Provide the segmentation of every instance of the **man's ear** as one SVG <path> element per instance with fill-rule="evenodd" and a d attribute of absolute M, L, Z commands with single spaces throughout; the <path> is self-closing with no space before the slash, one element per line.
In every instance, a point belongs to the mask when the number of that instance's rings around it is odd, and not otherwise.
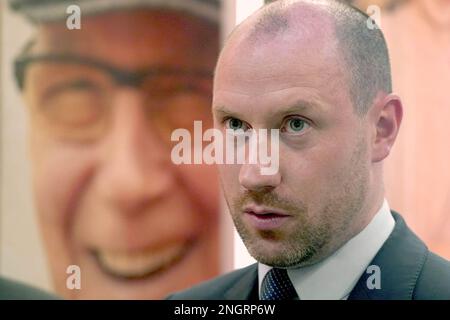
<path fill-rule="evenodd" d="M 377 98 L 375 103 L 369 112 L 370 121 L 373 129 L 372 146 L 372 162 L 379 162 L 385 159 L 389 154 L 398 134 L 403 115 L 403 107 L 400 99 L 397 95 L 389 94 Z"/>

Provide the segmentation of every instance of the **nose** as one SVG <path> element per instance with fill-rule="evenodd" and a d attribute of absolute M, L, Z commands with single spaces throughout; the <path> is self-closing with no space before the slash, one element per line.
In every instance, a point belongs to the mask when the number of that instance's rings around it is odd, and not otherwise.
<path fill-rule="evenodd" d="M 157 133 L 153 131 L 145 111 L 144 99 L 138 90 L 125 88 L 116 92 L 112 104 L 111 129 L 105 141 L 101 166 L 98 178 L 100 196 L 108 202 L 116 211 L 124 213 L 134 213 L 141 212 L 153 202 L 157 201 L 170 192 L 173 181 L 170 168 L 167 158 L 170 153 L 158 138 Z"/>
<path fill-rule="evenodd" d="M 281 176 L 278 170 L 274 175 L 263 175 L 261 172 L 261 164 L 250 164 L 246 163 L 241 166 L 239 173 L 239 183 L 246 189 L 250 191 L 258 191 L 274 189 L 280 184 L 281 180 Z"/>

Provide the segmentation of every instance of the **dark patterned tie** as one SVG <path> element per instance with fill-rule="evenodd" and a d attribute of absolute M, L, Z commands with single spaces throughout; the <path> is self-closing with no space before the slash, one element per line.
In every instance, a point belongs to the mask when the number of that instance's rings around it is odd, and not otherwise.
<path fill-rule="evenodd" d="M 261 289 L 261 300 L 291 300 L 298 299 L 298 296 L 293 285 L 288 276 L 286 269 L 273 268 L 266 274 L 262 282 Z"/>

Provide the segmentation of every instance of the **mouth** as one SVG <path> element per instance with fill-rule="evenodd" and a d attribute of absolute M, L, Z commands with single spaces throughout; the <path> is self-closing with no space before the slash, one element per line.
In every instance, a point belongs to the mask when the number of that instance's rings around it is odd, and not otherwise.
<path fill-rule="evenodd" d="M 276 229 L 281 227 L 291 216 L 283 211 L 276 209 L 267 208 L 259 207 L 248 207 L 244 209 L 244 216 L 254 228 L 264 231 L 267 231 Z"/>
<path fill-rule="evenodd" d="M 129 251 L 111 250 L 93 250 L 92 254 L 99 268 L 106 274 L 116 279 L 123 280 L 139 280 L 146 279 L 156 274 L 164 271 L 172 267 L 179 262 L 180 262 L 192 246 L 193 241 L 187 241 L 183 242 L 177 242 L 158 248 L 149 248 L 138 250 Z"/>

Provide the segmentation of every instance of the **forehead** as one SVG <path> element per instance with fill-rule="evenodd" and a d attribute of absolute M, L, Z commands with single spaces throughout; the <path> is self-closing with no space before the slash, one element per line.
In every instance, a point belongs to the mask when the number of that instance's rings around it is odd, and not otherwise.
<path fill-rule="evenodd" d="M 246 32 L 245 28 L 252 29 L 245 25 L 242 32 L 238 32 L 229 42 L 222 53 L 217 67 L 215 80 L 214 95 L 215 102 L 221 104 L 234 97 L 240 100 L 246 99 L 255 101 L 264 98 L 265 103 L 272 97 L 281 100 L 287 95 L 293 99 L 308 98 L 301 95 L 309 95 L 316 100 L 321 99 L 325 102 L 335 103 L 337 99 L 346 98 L 337 96 L 342 94 L 347 82 L 345 80 L 346 74 L 343 67 L 343 61 L 338 49 L 333 20 L 329 15 L 314 11 L 303 16 L 290 17 L 289 29 L 273 34 L 269 33 L 258 37 L 248 36 L 251 32 Z M 293 97 L 296 91 L 301 97 Z"/>
<path fill-rule="evenodd" d="M 146 64 L 144 63 L 192 64 L 194 68 L 200 66 L 213 68 L 217 54 L 219 37 L 217 27 L 199 18 L 179 12 L 164 10 L 158 11 L 149 9 L 137 11 L 111 12 L 99 15 L 83 17 L 81 30 L 68 30 L 64 21 L 45 24 L 39 27 L 38 38 L 34 51 L 42 52 L 77 53 L 116 62 L 121 65 Z"/>

